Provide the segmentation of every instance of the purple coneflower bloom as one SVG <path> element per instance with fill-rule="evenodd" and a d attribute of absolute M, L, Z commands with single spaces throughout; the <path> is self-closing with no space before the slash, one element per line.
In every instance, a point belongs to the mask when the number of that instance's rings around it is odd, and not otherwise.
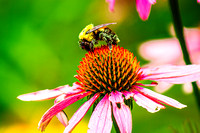
<path fill-rule="evenodd" d="M 173 37 L 174 38 L 168 38 L 162 39 L 152 40 L 142 43 L 139 49 L 140 55 L 145 59 L 149 61 L 151 61 L 146 65 L 149 66 L 154 66 L 171 64 L 172 65 L 184 65 L 185 63 L 183 59 L 182 51 L 179 42 L 177 38 Z M 200 64 L 200 29 L 198 28 L 184 28 L 185 37 L 186 41 L 186 45 L 190 56 L 191 62 L 194 64 Z M 163 92 L 169 89 L 172 85 L 172 84 L 160 82 L 155 88 L 158 92 Z M 191 93 L 192 91 L 192 86 L 190 82 L 184 84 L 183 88 L 185 93 Z M 198 86 L 200 86 L 200 78 L 197 82 Z"/>
<path fill-rule="evenodd" d="M 148 89 L 145 87 L 157 85 L 156 81 L 161 81 L 176 84 L 195 81 L 200 78 L 200 65 L 176 66 L 160 66 L 152 68 L 141 68 L 136 58 L 130 51 L 118 46 L 113 46 L 111 51 L 106 45 L 100 48 L 96 48 L 93 52 L 88 52 L 79 64 L 76 78 L 80 81 L 74 83 L 72 87 L 66 85 L 50 90 L 44 90 L 18 96 L 19 99 L 26 101 L 44 100 L 56 98 L 55 103 L 42 117 L 38 126 L 43 132 L 46 127 L 52 118 L 56 115 L 66 128 L 64 132 L 71 132 L 75 126 L 79 123 L 91 106 L 94 104 L 95 108 L 91 116 L 88 127 L 88 133 L 110 133 L 112 128 L 113 120 L 115 120 L 120 131 L 121 132 L 132 133 L 132 118 L 130 109 L 134 100 L 139 106 L 141 106 L 149 111 L 153 113 L 165 108 L 164 104 L 180 109 L 186 107 L 186 106 L 173 99 L 163 95 L 159 94 Z M 63 111 L 67 106 L 85 97 L 89 98 L 74 114 L 68 121 Z M 141 82 L 144 80 L 154 80 L 149 84 L 145 84 Z M 114 116 L 112 120 L 112 115 Z"/>

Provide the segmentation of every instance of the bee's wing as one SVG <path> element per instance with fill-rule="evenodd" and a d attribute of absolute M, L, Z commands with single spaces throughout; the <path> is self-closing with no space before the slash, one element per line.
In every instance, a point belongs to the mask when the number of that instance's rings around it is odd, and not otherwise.
<path fill-rule="evenodd" d="M 98 25 L 87 31 L 86 34 L 90 33 L 96 30 L 105 26 L 107 26 L 113 24 L 118 24 L 116 23 L 108 23 L 104 24 Z"/>

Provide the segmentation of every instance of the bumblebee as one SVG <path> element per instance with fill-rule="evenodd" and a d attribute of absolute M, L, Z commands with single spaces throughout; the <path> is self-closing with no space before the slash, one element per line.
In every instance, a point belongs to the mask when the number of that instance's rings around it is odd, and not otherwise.
<path fill-rule="evenodd" d="M 119 43 L 120 41 L 117 35 L 108 27 L 106 26 L 113 24 L 117 24 L 115 23 L 105 23 L 107 24 L 103 24 L 95 26 L 92 24 L 87 25 L 80 33 L 79 36 L 79 44 L 81 48 L 86 50 L 89 51 L 93 51 L 96 46 L 99 42 L 99 41 L 103 41 L 106 42 L 106 46 L 107 44 L 109 48 L 112 49 L 112 45 L 117 45 L 118 41 Z"/>

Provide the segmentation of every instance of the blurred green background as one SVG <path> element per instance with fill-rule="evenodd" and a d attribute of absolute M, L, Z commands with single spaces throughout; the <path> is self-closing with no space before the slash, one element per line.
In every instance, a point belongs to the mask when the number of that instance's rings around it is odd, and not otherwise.
<path fill-rule="evenodd" d="M 78 45 L 78 34 L 86 25 L 92 23 L 96 25 L 112 22 L 117 22 L 117 25 L 110 26 L 118 35 L 121 41 L 119 45 L 129 50 L 135 54 L 142 65 L 148 62 L 139 57 L 138 46 L 143 42 L 149 40 L 170 37 L 169 28 L 172 23 L 171 16 L 167 0 L 158 0 L 153 7 L 148 21 L 143 21 L 139 18 L 135 8 L 135 0 L 116 0 L 115 9 L 115 13 L 110 13 L 108 9 L 108 4 L 103 0 L 75 0 L 77 1 L 62 0 L 0 0 L 0 92 L 0 133 L 9 133 L 13 132 L 18 133 L 40 133 L 37 129 L 37 124 L 45 111 L 53 105 L 53 100 L 36 102 L 24 102 L 17 99 L 18 95 L 31 92 L 49 88 L 50 89 L 67 84 L 72 85 L 73 82 L 78 81 L 74 77 L 77 73 L 79 63 L 86 52 L 80 49 Z M 185 131 L 189 130 L 190 126 L 200 125 L 199 116 L 193 94 L 186 95 L 182 92 L 181 85 L 177 85 L 163 94 L 176 99 L 189 107 L 180 110 L 167 106 L 167 108 L 156 113 L 148 113 L 145 108 L 140 107 L 134 103 L 134 107 L 132 111 L 133 123 L 133 132 L 136 133 L 173 133 L 177 131 L 181 133 Z M 183 24 L 188 27 L 197 27 L 200 23 L 200 5 L 194 0 L 179 0 Z M 50 123 L 45 132 L 47 133 L 64 132 L 64 126 L 58 122 L 57 118 L 53 118 L 52 122 Z M 86 132 L 89 119 L 91 114 L 91 109 L 74 130 L 74 132 Z M 86 100 L 84 99 L 68 107 L 65 111 L 71 117 L 75 111 Z"/>

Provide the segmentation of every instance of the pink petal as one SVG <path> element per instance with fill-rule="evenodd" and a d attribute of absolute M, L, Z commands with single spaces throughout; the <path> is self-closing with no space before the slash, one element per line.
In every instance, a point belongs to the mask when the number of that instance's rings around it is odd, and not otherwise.
<path fill-rule="evenodd" d="M 94 111 L 93 112 L 89 122 L 88 128 L 89 127 L 88 133 L 109 133 L 111 132 L 112 124 L 111 111 L 111 107 L 108 94 L 106 94 L 102 100 L 98 103 Z"/>
<path fill-rule="evenodd" d="M 200 0 L 197 0 L 198 3 L 200 3 Z"/>
<path fill-rule="evenodd" d="M 145 96 L 154 100 L 155 101 L 163 103 L 171 106 L 177 108 L 181 109 L 182 108 L 186 107 L 188 106 L 184 105 L 177 101 L 173 99 L 163 95 L 157 93 L 148 89 L 140 87 L 137 87 L 139 92 Z"/>
<path fill-rule="evenodd" d="M 41 127 L 41 132 L 45 131 L 45 130 L 47 126 L 51 120 L 51 119 L 47 120 Z"/>
<path fill-rule="evenodd" d="M 173 84 L 172 84 L 165 82 L 159 82 L 157 86 L 155 86 L 156 93 L 157 92 L 162 93 L 168 90 Z"/>
<path fill-rule="evenodd" d="M 136 8 L 138 12 L 141 19 L 143 20 L 147 20 L 149 16 L 151 8 L 151 4 L 152 5 L 148 0 L 136 0 Z"/>
<path fill-rule="evenodd" d="M 192 93 L 193 92 L 193 88 L 191 83 L 187 83 L 183 84 L 183 89 L 185 93 Z"/>
<path fill-rule="evenodd" d="M 125 99 L 129 99 L 134 96 L 134 93 L 128 91 L 124 91 L 122 92 L 125 97 Z"/>
<path fill-rule="evenodd" d="M 148 65 L 154 65 L 171 64 L 177 64 L 178 61 L 181 55 L 182 55 L 181 48 L 180 48 L 178 40 L 175 38 L 171 38 L 169 39 L 164 39 L 148 41 L 142 44 L 139 49 L 140 54 L 144 59 L 149 60 L 150 60 L 150 64 Z"/>
<path fill-rule="evenodd" d="M 142 108 L 148 109 L 146 110 L 152 113 L 159 111 L 161 109 L 165 109 L 165 106 L 147 97 L 135 90 L 134 90 L 131 92 L 135 94 L 134 95 L 133 97 L 136 102 L 138 105 L 144 107 Z"/>
<path fill-rule="evenodd" d="M 83 92 L 83 90 L 79 89 L 81 87 L 75 83 L 74 83 L 72 87 L 68 86 L 70 85 L 61 86 L 57 88 L 50 90 L 48 90 L 48 89 L 35 92 L 21 95 L 17 97 L 19 99 L 25 101 L 37 101 L 50 99 L 58 97 L 60 95 L 68 93 L 69 96 L 71 94 L 72 95 L 74 94 Z"/>
<path fill-rule="evenodd" d="M 64 133 L 68 133 L 72 131 L 72 130 L 81 120 L 87 112 L 91 106 L 96 100 L 100 95 L 99 93 L 96 93 L 93 97 L 86 102 L 77 110 L 69 121 L 69 125 L 65 128 Z"/>
<path fill-rule="evenodd" d="M 132 131 L 132 117 L 130 109 L 127 105 L 125 105 L 123 100 L 122 93 L 115 91 L 117 92 L 111 92 L 111 97 L 110 95 L 109 99 L 112 103 L 113 110 L 113 114 L 114 116 L 120 131 L 120 132 L 125 133 L 131 133 Z"/>
<path fill-rule="evenodd" d="M 109 9 L 112 13 L 114 10 L 115 0 L 107 0 L 105 1 L 109 3 Z"/>
<path fill-rule="evenodd" d="M 69 88 L 70 90 L 70 86 L 68 85 L 64 85 L 66 86 L 61 86 L 57 88 L 50 90 L 48 89 L 35 92 L 21 95 L 17 97 L 19 99 L 25 101 L 34 101 L 45 100 L 54 98 L 64 93 L 64 91 L 68 90 Z"/>
<path fill-rule="evenodd" d="M 62 101 L 66 99 L 66 94 L 63 94 L 59 96 L 55 99 L 54 104 L 55 104 Z"/>
<path fill-rule="evenodd" d="M 140 79 L 145 80 L 150 80 L 161 81 L 176 84 L 180 84 L 188 82 L 192 82 L 200 79 L 200 65 L 190 65 L 178 66 L 174 66 L 170 65 L 172 66 L 160 66 L 152 68 L 142 68 L 141 71 L 143 71 L 142 78 Z"/>
<path fill-rule="evenodd" d="M 191 60 L 193 63 L 194 64 L 200 64 L 200 57 L 199 59 L 200 55 L 200 50 L 198 51 L 195 52 L 195 51 L 191 54 L 190 55 Z M 199 43 L 200 45 L 200 42 Z"/>
<path fill-rule="evenodd" d="M 56 114 L 56 116 L 61 123 L 66 127 L 68 124 L 68 120 L 67 116 L 64 111 L 60 111 L 60 112 Z M 56 103 L 63 101 L 65 98 L 66 94 L 62 94 L 64 95 L 61 95 L 55 99 L 54 104 L 58 104 Z"/>
<path fill-rule="evenodd" d="M 172 64 L 176 64 L 174 65 L 180 64 L 184 64 L 184 62 L 182 58 L 182 53 L 178 40 L 175 38 L 171 38 L 167 39 L 162 39 L 149 41 L 142 44 L 139 50 L 140 50 L 140 53 L 145 59 L 150 60 L 150 64 L 148 65 L 153 65 Z M 200 30 L 197 28 L 184 28 L 185 37 L 188 50 L 192 62 L 195 63 L 199 64 L 198 62 L 199 56 L 194 53 L 200 53 Z"/>
<path fill-rule="evenodd" d="M 148 0 L 151 4 L 155 4 L 156 2 L 156 0 Z"/>
<path fill-rule="evenodd" d="M 161 39 L 148 41 L 144 43 L 141 45 L 139 50 L 142 57 L 146 59 L 146 60 L 150 60 L 150 64 L 148 65 L 153 65 L 172 64 L 176 65 L 180 64 L 184 64 L 184 61 L 183 61 L 181 48 L 178 40 L 174 37 L 174 38 L 165 39 Z M 184 28 L 185 37 L 186 41 L 187 48 L 190 55 L 190 57 L 193 63 L 199 63 L 192 59 L 192 58 L 196 57 L 199 59 L 198 57 L 200 56 L 194 54 L 196 53 L 200 53 L 200 30 L 197 28 Z"/>
<path fill-rule="evenodd" d="M 189 54 L 193 54 L 193 52 L 199 52 L 200 50 L 200 44 L 199 46 L 200 42 L 200 31 L 199 27 L 197 28 L 184 28 L 185 37 L 186 41 L 186 45 L 188 49 Z"/>
<path fill-rule="evenodd" d="M 56 116 L 61 123 L 66 127 L 68 124 L 68 119 L 64 111 L 60 111 L 57 115 L 56 113 Z"/>
<path fill-rule="evenodd" d="M 42 117 L 38 125 L 38 129 L 39 128 L 43 129 L 42 132 L 44 129 L 44 126 L 45 128 L 48 123 L 46 122 L 49 122 L 53 117 L 54 116 L 68 106 L 84 97 L 90 94 L 92 92 L 85 92 L 87 93 L 79 94 L 75 95 L 67 98 L 60 102 L 59 102 L 53 106 L 48 110 L 45 113 Z"/>

